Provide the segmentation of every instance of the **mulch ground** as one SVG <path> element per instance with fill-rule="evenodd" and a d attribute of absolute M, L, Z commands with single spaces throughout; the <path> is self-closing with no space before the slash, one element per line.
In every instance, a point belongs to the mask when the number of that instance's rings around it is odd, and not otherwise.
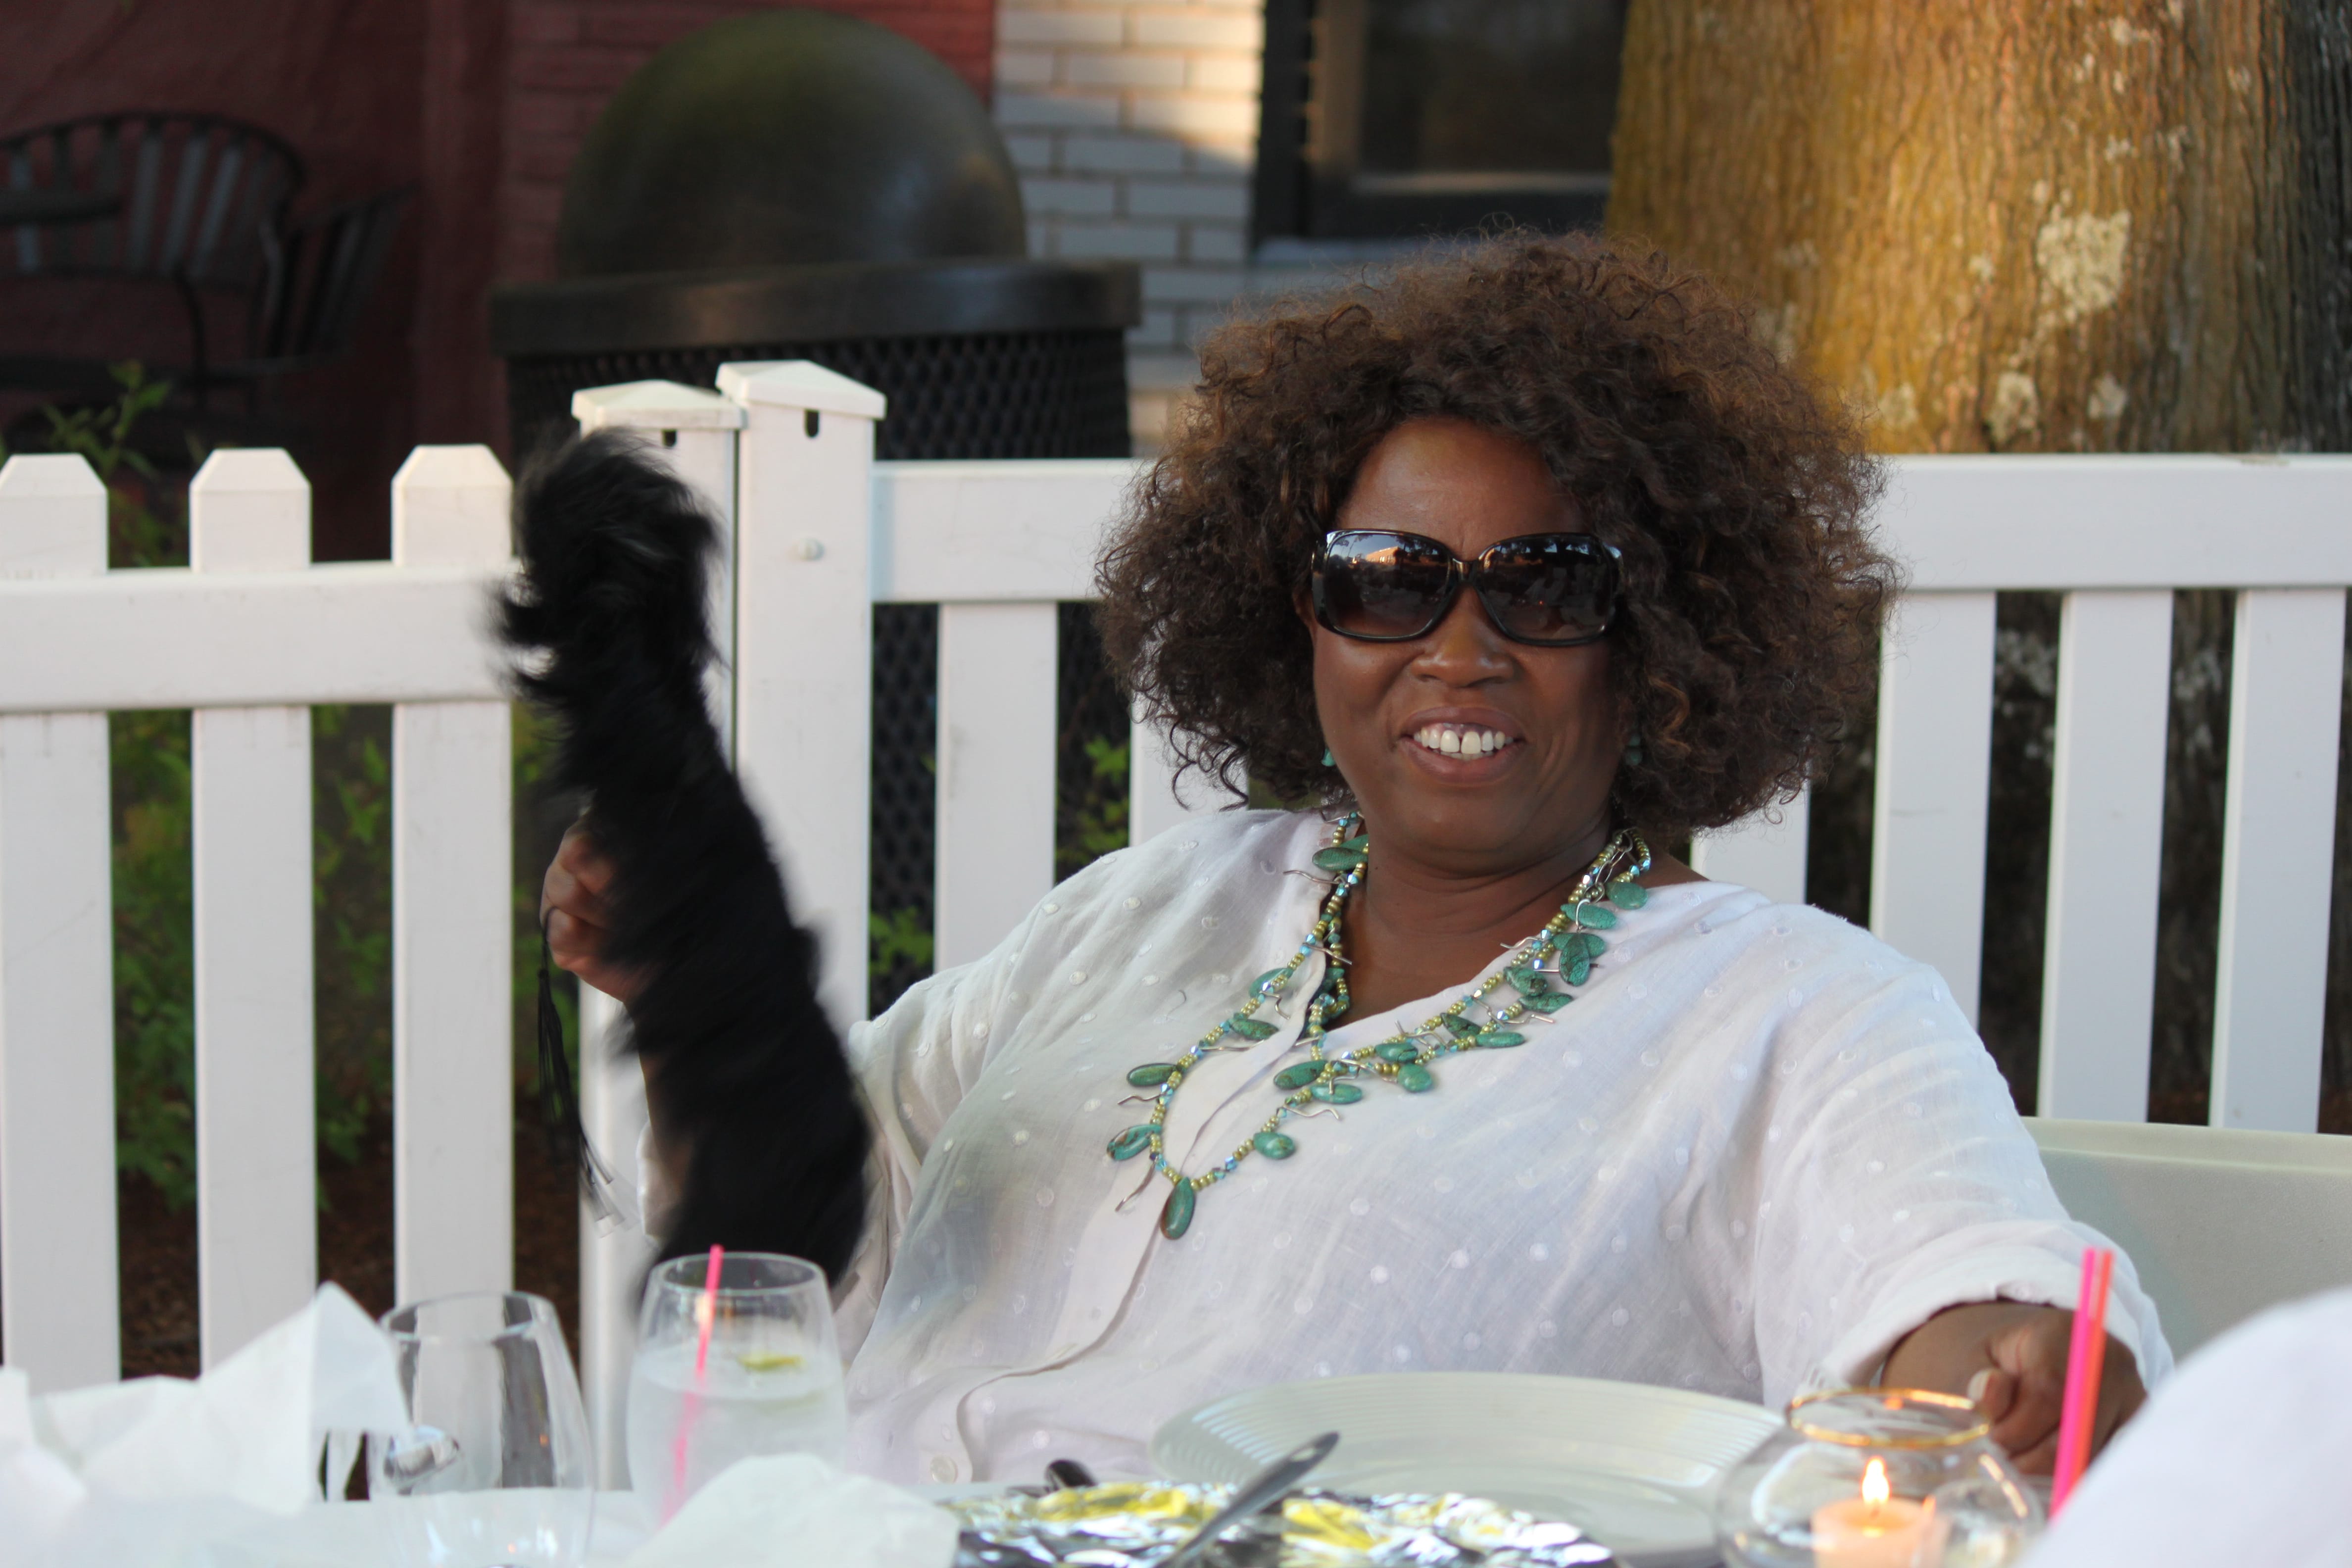
<path fill-rule="evenodd" d="M 170 1211 L 152 1184 L 126 1175 L 119 1186 L 123 1375 L 194 1375 L 198 1369 L 195 1210 Z M 322 1152 L 320 1168 L 327 1203 L 318 1217 L 320 1277 L 341 1285 L 372 1315 L 394 1307 L 392 1154 L 388 1118 L 373 1126 L 355 1163 L 346 1165 Z M 515 1180 L 515 1288 L 547 1297 L 555 1304 L 577 1358 L 579 1228 L 573 1173 L 546 1158 L 535 1103 L 517 1107 Z"/>

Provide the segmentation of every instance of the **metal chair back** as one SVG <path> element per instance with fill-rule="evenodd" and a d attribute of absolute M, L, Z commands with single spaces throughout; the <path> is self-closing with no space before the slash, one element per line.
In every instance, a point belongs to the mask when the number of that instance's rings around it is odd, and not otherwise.
<path fill-rule="evenodd" d="M 380 274 L 400 221 L 414 195 L 413 188 L 400 186 L 294 218 L 281 234 L 266 237 L 267 266 L 254 327 L 251 361 L 221 369 L 227 377 L 275 375 L 332 360 L 350 349 L 361 310 Z"/>
<path fill-rule="evenodd" d="M 75 224 L 17 224 L 0 244 L 0 275 L 171 279 L 184 287 L 242 289 L 253 284 L 263 255 L 266 236 L 275 233 L 304 172 L 293 148 L 266 130 L 215 115 L 137 111 L 80 117 L 0 138 L 0 180 L 10 190 L 72 190 L 120 193 L 122 206 L 111 216 Z"/>

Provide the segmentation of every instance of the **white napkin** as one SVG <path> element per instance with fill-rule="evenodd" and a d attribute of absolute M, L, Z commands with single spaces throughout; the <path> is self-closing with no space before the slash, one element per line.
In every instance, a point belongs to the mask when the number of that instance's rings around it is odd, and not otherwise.
<path fill-rule="evenodd" d="M 783 1568 L 824 1563 L 867 1568 L 947 1568 L 953 1556 L 959 1525 L 947 1511 L 879 1480 L 850 1474 L 810 1455 L 783 1455 L 741 1459 L 702 1488 L 653 1538 L 625 1560 L 625 1568 Z"/>
<path fill-rule="evenodd" d="M 106 1562 L 115 1566 L 235 1562 L 246 1555 L 228 1548 L 237 1537 L 280 1534 L 274 1527 L 320 1498 L 320 1457 L 329 1432 L 397 1431 L 407 1426 L 389 1340 L 344 1291 L 330 1283 L 310 1304 L 196 1381 L 152 1377 L 32 1398 L 22 1372 L 0 1371 L 0 1563 Z"/>
<path fill-rule="evenodd" d="M 2261 1564 L 2263 1568 L 2340 1568 L 2352 1563 L 2352 1510 L 2344 1495 L 2352 1475 L 2352 1289 L 2273 1309 L 2217 1340 L 2186 1362 L 2089 1469 L 2058 1521 L 2026 1560 L 2027 1568 L 2211 1568 L 2218 1564 Z"/>

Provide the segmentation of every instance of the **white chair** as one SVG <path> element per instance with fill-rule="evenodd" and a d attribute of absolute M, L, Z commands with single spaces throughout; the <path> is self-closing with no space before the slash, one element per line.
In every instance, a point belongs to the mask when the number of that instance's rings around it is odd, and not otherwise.
<path fill-rule="evenodd" d="M 2053 1187 L 2072 1215 L 2110 1236 L 2134 1262 L 2176 1356 L 2184 1357 L 2235 1324 L 2273 1304 L 2352 1283 L 2352 1138 L 2172 1125 L 2028 1119 Z"/>

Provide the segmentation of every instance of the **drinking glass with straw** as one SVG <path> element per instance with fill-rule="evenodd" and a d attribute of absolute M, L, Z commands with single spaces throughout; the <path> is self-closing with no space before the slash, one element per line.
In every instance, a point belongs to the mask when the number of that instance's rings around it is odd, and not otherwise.
<path fill-rule="evenodd" d="M 2063 1396 L 2060 1430 L 2053 1479 L 2051 1511 L 2053 1518 L 2063 1509 L 2087 1464 L 2104 1368 L 2106 1336 L 2104 1325 L 2115 1258 L 2113 1249 L 2088 1248 L 2084 1253 Z"/>
<path fill-rule="evenodd" d="M 781 1255 L 726 1251 L 715 1246 L 707 1257 L 675 1259 L 656 1268 L 646 1284 L 627 1405 L 627 1442 L 632 1482 L 666 1521 L 700 1488 L 741 1458 L 805 1451 L 838 1464 L 845 1449 L 846 1421 L 843 1378 L 824 1273 L 811 1263 Z"/>

